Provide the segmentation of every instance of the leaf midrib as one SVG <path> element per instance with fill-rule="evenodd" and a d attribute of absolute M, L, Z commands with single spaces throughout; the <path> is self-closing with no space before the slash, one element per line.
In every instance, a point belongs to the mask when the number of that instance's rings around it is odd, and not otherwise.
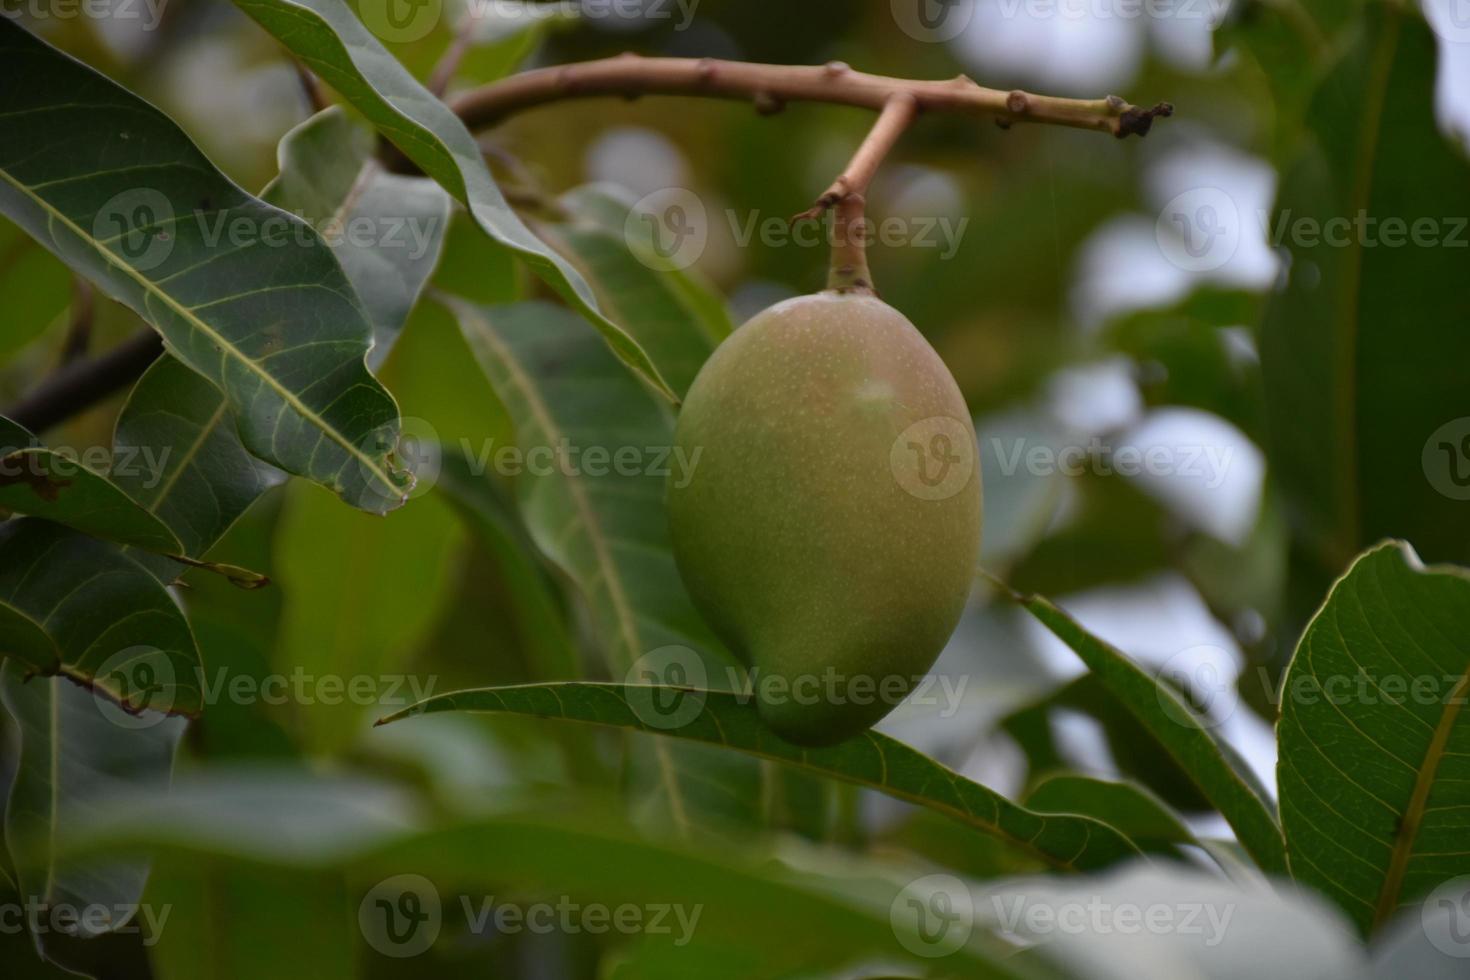
<path fill-rule="evenodd" d="M 112 266 L 122 271 L 147 293 L 157 298 L 182 319 L 219 344 L 221 350 L 238 361 L 259 378 L 298 414 L 368 468 L 369 472 L 391 491 L 396 485 L 373 458 L 364 453 L 301 401 L 297 396 L 215 330 L 134 268 L 109 251 L 101 247 L 70 219 L 16 178 L 4 168 L 0 168 L 0 177 L 32 201 L 52 218 L 71 231 L 76 238 L 88 244 Z"/>
<path fill-rule="evenodd" d="M 1400 818 L 1391 858 L 1375 909 L 1373 926 L 1375 930 L 1397 911 L 1404 879 L 1432 789 L 1449 740 L 1470 687 L 1470 665 L 1466 666 L 1451 692 L 1417 773 L 1414 788 L 1408 804 Z"/>
<path fill-rule="evenodd" d="M 613 561 L 604 534 L 583 488 L 573 476 L 564 482 L 591 541 L 599 564 L 604 570 L 603 576 L 626 649 L 627 670 L 632 668 L 639 646 L 636 619 L 628 603 L 621 578 L 621 571 Z M 563 433 L 511 349 L 499 339 L 486 318 L 467 304 L 451 300 L 451 304 L 473 323 L 482 339 L 498 356 L 513 384 L 520 389 L 530 411 L 549 440 L 563 438 Z M 688 820 L 677 778 L 666 746 L 655 740 L 654 747 L 661 775 L 669 790 L 671 811 L 676 823 L 687 832 Z"/>

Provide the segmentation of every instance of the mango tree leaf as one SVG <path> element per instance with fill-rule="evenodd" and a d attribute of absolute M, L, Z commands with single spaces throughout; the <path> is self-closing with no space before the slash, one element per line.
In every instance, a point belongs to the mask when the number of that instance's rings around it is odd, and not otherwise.
<path fill-rule="evenodd" d="M 1288 861 L 1292 875 L 1331 896 L 1365 934 L 1446 880 L 1470 873 L 1464 813 L 1470 809 L 1470 717 L 1462 709 L 1470 690 L 1470 657 L 1463 644 L 1470 626 L 1470 574 L 1458 567 L 1424 568 L 1408 545 L 1389 541 L 1365 552 L 1339 579 L 1304 634 L 1284 679 L 1278 770 Z"/>
<path fill-rule="evenodd" d="M 347 115 L 345 110 L 333 106 L 298 125 L 283 137 L 278 149 L 280 173 L 261 193 L 262 199 L 306 220 L 328 240 L 373 324 L 373 345 L 366 362 L 374 371 L 383 364 L 441 253 L 449 223 L 451 199 L 431 180 L 388 173 L 374 157 L 376 141 L 372 130 Z"/>
<path fill-rule="evenodd" d="M 643 230 L 629 204 L 607 188 L 594 185 L 572 190 L 558 200 L 569 220 L 561 223 L 537 225 L 538 233 L 578 266 L 596 293 L 600 304 L 617 322 L 626 323 L 634 338 L 646 348 L 675 391 L 682 397 L 702 364 L 731 329 L 722 301 L 683 270 L 673 269 L 651 257 L 651 249 L 639 248 L 637 234 Z"/>
<path fill-rule="evenodd" d="M 161 860 L 247 862 L 250 868 L 344 870 L 350 883 L 349 911 L 382 909 L 416 890 L 418 897 L 438 896 L 442 908 L 458 907 L 461 897 L 492 894 L 564 894 L 605 905 L 658 903 L 682 911 L 702 940 L 733 941 L 755 934 L 776 948 L 799 951 L 808 969 L 875 955 L 916 965 L 937 963 L 949 974 L 970 977 L 1036 977 L 1032 969 L 1004 960 L 1013 948 L 977 928 L 943 959 L 916 959 L 913 949 L 932 949 L 934 937 L 921 938 L 916 917 L 892 912 L 916 907 L 927 894 L 913 891 L 892 869 L 851 862 L 855 874 L 793 873 L 786 865 L 817 867 L 822 856 L 794 844 L 723 843 L 717 847 L 641 837 L 609 808 L 592 799 L 556 809 L 519 809 L 448 826 L 424 828 L 397 791 L 376 782 L 312 777 L 297 771 L 220 770 L 177 780 L 168 800 L 128 793 L 98 809 L 89 822 L 71 829 L 59 847 L 69 861 L 86 861 L 102 854 L 153 852 Z M 366 915 L 355 924 L 371 931 L 385 924 Z"/>
<path fill-rule="evenodd" d="M 1437 130 L 1435 118 L 1436 39 L 1417 11 L 1392 3 L 1371 3 L 1351 44 L 1317 90 L 1306 118 L 1308 137 L 1282 181 L 1273 222 L 1290 254 L 1290 283 L 1268 303 L 1262 327 L 1261 352 L 1269 420 L 1271 465 L 1285 488 L 1298 540 L 1315 563 L 1320 587 L 1366 545 L 1390 535 L 1417 542 L 1430 560 L 1470 561 L 1470 508 L 1463 502 L 1470 395 L 1461 366 L 1470 361 L 1470 295 L 1461 282 L 1470 254 L 1470 166 L 1459 149 Z"/>
<path fill-rule="evenodd" d="M 31 903 L 102 909 L 106 920 L 82 918 L 80 935 L 93 936 L 123 924 L 125 911 L 140 902 L 148 866 L 135 860 L 105 859 L 60 870 L 52 865 L 51 842 L 70 831 L 71 820 L 123 786 L 136 791 L 166 795 L 175 751 L 186 721 L 150 713 L 135 717 L 99 700 L 90 692 L 62 678 L 27 677 L 25 667 L 12 660 L 0 672 L 0 700 L 17 725 L 20 738 L 17 768 L 5 814 L 6 838 L 15 857 L 21 894 Z"/>
<path fill-rule="evenodd" d="M 124 89 L 38 40 L 9 18 L 0 25 L 0 209 L 84 276 L 154 325 L 173 354 L 225 390 L 249 451 L 290 471 L 321 483 L 360 508 L 384 513 L 404 500 L 406 479 L 388 459 L 398 428 L 397 406 L 363 364 L 370 337 L 369 325 L 341 267 L 310 226 L 246 194 L 218 172 L 171 120 Z"/>
<path fill-rule="evenodd" d="M 165 554 L 180 554 L 186 549 L 168 527 L 105 476 L 89 469 L 77 459 L 42 448 L 27 448 L 0 458 L 0 509 L 53 521 L 81 531 L 92 536 Z"/>
<path fill-rule="evenodd" d="M 1071 773 L 1056 773 L 1042 779 L 1026 796 L 1025 806 L 1033 811 L 1050 814 L 1069 813 L 1090 816 L 1113 827 L 1143 848 L 1155 848 L 1161 845 L 1188 844 L 1199 846 L 1199 842 L 1180 817 L 1167 804 L 1145 788 L 1133 783 L 1108 780 Z"/>
<path fill-rule="evenodd" d="M 1101 867 L 1138 854 L 1138 849 L 1113 828 L 1088 816 L 1043 816 L 1011 802 L 887 736 L 871 731 L 830 748 L 803 748 L 784 741 L 765 728 L 751 700 L 735 693 L 660 686 L 574 682 L 481 689 L 441 695 L 384 718 L 380 724 L 418 715 L 449 711 L 509 712 L 615 726 L 713 744 L 860 785 L 946 814 L 997 838 L 1057 869 L 1084 870 Z"/>
<path fill-rule="evenodd" d="M 1104 686 L 1139 720 L 1180 765 L 1233 828 L 1239 840 L 1266 873 L 1281 873 L 1286 870 L 1281 831 L 1265 790 L 1256 784 L 1246 768 L 1175 689 L 1141 668 L 1125 654 L 1095 637 L 1055 605 L 1040 596 L 1025 596 L 1019 600 L 1045 626 L 1072 649 Z"/>
<path fill-rule="evenodd" d="M 714 684 L 728 686 L 742 671 L 709 631 L 682 587 L 670 550 L 663 500 L 665 479 L 686 479 L 697 461 L 672 456 L 672 421 L 568 311 L 543 303 L 482 307 L 447 298 L 474 353 L 513 420 L 525 466 L 517 487 L 525 522 L 539 550 L 579 587 L 610 673 L 619 680 L 639 670 L 697 669 Z M 713 759 L 707 749 L 652 742 L 663 800 L 676 826 L 688 824 L 695 793 L 717 810 L 742 821 L 754 819 L 760 773 L 745 760 Z M 619 452 L 632 453 L 633 464 L 612 465 Z M 589 451 L 601 452 L 606 460 L 591 466 Z M 558 447 L 566 447 L 566 463 L 557 462 Z"/>
<path fill-rule="evenodd" d="M 32 519 L 18 519 L 0 524 L 0 610 L 0 623 L 24 619 L 47 634 L 51 648 L 39 648 L 34 630 L 26 629 L 24 641 L 13 646 L 7 633 L 5 651 L 25 664 L 29 671 L 46 675 L 59 674 L 101 691 L 132 712 L 148 708 L 167 713 L 196 715 L 203 705 L 199 681 L 200 663 L 196 644 L 183 614 L 158 579 L 113 546 L 53 524 Z"/>
<path fill-rule="evenodd" d="M 117 420 L 114 436 L 114 459 L 130 461 L 128 466 L 114 465 L 112 481 L 177 534 L 187 555 L 202 556 L 262 492 L 284 480 L 285 474 L 247 452 L 239 438 L 226 398 L 217 387 L 176 359 L 165 355 L 152 365 L 135 386 Z"/>
<path fill-rule="evenodd" d="M 456 79 L 481 84 L 497 80 L 513 72 L 536 48 L 549 32 L 575 26 L 581 13 L 575 6 L 542 4 L 523 0 L 505 0 L 499 4 L 488 5 L 471 2 L 462 4 L 468 23 L 460 28 L 467 38 L 468 48 L 456 71 Z"/>
<path fill-rule="evenodd" d="M 447 105 L 435 98 L 395 59 L 340 0 L 237 0 L 237 5 L 272 34 L 361 113 L 410 160 L 464 204 L 484 232 L 513 250 L 539 275 L 586 316 L 599 331 L 619 359 L 673 401 L 674 394 L 639 343 L 599 311 L 593 293 L 573 267 L 538 239 L 511 209 L 487 168 L 474 138 Z"/>

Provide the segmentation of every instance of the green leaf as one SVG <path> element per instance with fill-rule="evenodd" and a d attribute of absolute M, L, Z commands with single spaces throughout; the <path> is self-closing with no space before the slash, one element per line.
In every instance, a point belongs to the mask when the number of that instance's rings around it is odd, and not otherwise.
<path fill-rule="evenodd" d="M 475 466 L 465 455 L 444 448 L 435 489 L 453 506 L 466 528 L 473 532 L 497 562 L 517 616 L 529 661 L 539 667 L 546 680 L 576 676 L 579 670 L 576 651 L 568 634 L 567 613 L 558 597 L 549 569 L 537 561 L 537 552 L 508 492 L 495 483 L 487 474 L 474 472 Z"/>
<path fill-rule="evenodd" d="M 1140 785 L 1068 773 L 1057 773 L 1042 779 L 1026 796 L 1025 805 L 1034 811 L 1051 814 L 1068 813 L 1090 816 L 1116 829 L 1141 846 L 1153 848 L 1160 845 L 1181 844 L 1199 845 L 1199 841 L 1182 820 L 1165 802 Z"/>
<path fill-rule="evenodd" d="M 116 799 L 66 836 L 61 848 L 71 861 L 149 850 L 164 860 L 231 861 L 231 867 L 344 870 L 354 887 L 347 903 L 353 925 L 373 928 L 372 918 L 356 916 L 359 907 L 402 898 L 410 887 L 422 897 L 436 896 L 442 909 L 458 908 L 462 897 L 506 894 L 528 896 L 567 895 L 579 902 L 680 905 L 687 916 L 700 909 L 696 930 L 701 941 L 748 941 L 751 934 L 777 949 L 798 951 L 808 970 L 875 954 L 907 963 L 939 964 L 946 974 L 970 977 L 1036 976 L 1028 967 L 1003 959 L 1013 950 L 983 929 L 967 930 L 957 948 L 942 959 L 916 958 L 933 951 L 933 937 L 922 938 L 914 915 L 899 914 L 916 906 L 928 893 L 909 889 L 910 874 L 849 858 L 845 868 L 834 870 L 823 854 L 789 841 L 774 845 L 744 841 L 691 844 L 639 836 L 613 810 L 595 800 L 572 800 L 554 809 L 514 809 L 464 823 L 425 829 L 399 793 L 380 783 L 310 776 L 289 770 L 218 770 L 179 778 L 168 800 L 131 793 Z"/>
<path fill-rule="evenodd" d="M 597 294 L 600 305 L 617 321 L 628 324 L 628 329 L 652 357 L 681 398 L 714 348 L 732 329 L 722 299 L 684 270 L 665 268 L 669 263 L 657 261 L 650 248 L 638 248 L 636 234 L 645 230 L 634 219 L 631 206 L 620 193 L 604 186 L 593 185 L 576 188 L 558 199 L 569 220 L 563 223 L 537 225 L 539 233 L 578 266 Z"/>
<path fill-rule="evenodd" d="M 0 60 L 10 81 L 0 86 L 0 209 L 70 265 L 157 327 L 174 355 L 221 387 L 238 417 L 242 438 L 252 453 L 322 484 L 360 508 L 384 513 L 404 500 L 406 477 L 394 471 L 389 456 L 398 428 L 396 405 L 363 364 L 370 336 L 369 325 L 341 267 L 310 226 L 248 195 L 219 173 L 169 118 L 112 82 L 33 37 L 11 19 L 0 22 Z"/>
<path fill-rule="evenodd" d="M 176 359 L 165 355 L 153 364 L 135 386 L 117 420 L 114 437 L 114 457 L 118 460 L 156 460 L 156 469 L 131 463 L 126 467 L 114 466 L 112 481 L 177 534 L 186 555 L 203 556 L 261 493 L 285 479 L 280 471 L 250 454 L 241 443 L 226 399 L 219 389 Z"/>
<path fill-rule="evenodd" d="M 197 647 L 184 616 L 159 580 L 114 546 L 43 521 L 20 518 L 0 525 L 0 623 L 9 626 L 21 619 L 46 632 L 50 648 L 39 648 L 35 630 L 25 627 L 17 644 L 8 632 L 0 635 L 5 651 L 25 663 L 32 673 L 59 674 L 103 692 L 132 712 L 148 708 L 162 712 L 196 715 L 202 708 Z"/>
<path fill-rule="evenodd" d="M 97 935 L 123 923 L 116 913 L 139 902 L 148 870 L 145 862 L 108 860 L 62 869 L 52 864 L 52 841 L 70 831 L 76 820 L 119 789 L 166 795 L 176 748 L 186 724 L 183 720 L 150 713 L 136 718 L 63 678 L 28 677 L 20 662 L 8 662 L 0 673 L 0 700 L 17 725 L 20 738 L 18 762 L 5 813 L 5 833 L 16 861 L 21 894 L 28 902 L 102 908 L 110 915 L 105 927 L 92 929 L 90 919 L 82 918 L 83 935 Z"/>
<path fill-rule="evenodd" d="M 1406 543 L 1386 542 L 1362 554 L 1335 585 L 1303 636 L 1283 682 L 1278 777 L 1289 867 L 1294 876 L 1331 896 L 1366 934 L 1446 880 L 1470 873 L 1464 815 L 1470 806 L 1470 715 L 1462 710 L 1470 690 L 1470 660 L 1463 643 L 1470 631 L 1470 574 L 1458 567 L 1424 568 Z"/>
<path fill-rule="evenodd" d="M 1139 720 L 1187 773 L 1230 824 L 1243 846 L 1267 873 L 1282 873 L 1286 869 L 1281 832 L 1264 788 L 1258 787 L 1228 745 L 1217 739 L 1213 731 L 1173 688 L 1143 669 L 1122 652 L 1095 637 L 1045 598 L 1030 595 L 1019 600 L 1040 622 L 1066 643 L 1112 694 Z"/>
<path fill-rule="evenodd" d="M 1417 542 L 1429 560 L 1470 561 L 1470 511 L 1458 482 L 1469 463 L 1463 451 L 1470 410 L 1463 365 L 1470 361 L 1470 294 L 1462 284 L 1470 248 L 1470 169 L 1461 150 L 1438 131 L 1435 118 L 1436 39 L 1418 13 L 1399 4 L 1371 3 L 1351 44 L 1317 91 L 1306 119 L 1308 135 L 1300 154 L 1284 174 L 1272 224 L 1290 251 L 1290 283 L 1269 302 L 1262 327 L 1261 352 L 1271 436 L 1270 461 L 1286 492 L 1296 536 L 1317 564 L 1319 588 L 1365 546 L 1386 536 Z"/>
<path fill-rule="evenodd" d="M 479 7 L 467 3 L 464 16 L 474 20 L 468 31 L 469 47 L 456 72 L 456 79 L 482 84 L 497 80 L 515 71 L 551 31 L 567 29 L 578 24 L 580 13 L 576 6 L 543 4 L 516 0 L 506 0 L 492 7 Z M 475 16 L 482 10 L 489 16 Z"/>
<path fill-rule="evenodd" d="M 785 742 L 766 729 L 750 699 L 735 693 L 660 686 L 576 682 L 481 689 L 440 695 L 383 719 L 380 724 L 418 715 L 449 711 L 509 712 L 615 726 L 683 739 L 690 739 L 797 766 L 816 773 L 854 783 L 943 813 L 1000 839 L 1057 869 L 1084 870 L 1103 867 L 1139 853 L 1129 841 L 1106 824 L 1085 816 L 1044 816 L 1017 805 L 950 770 L 908 746 L 873 731 L 828 748 L 806 749 Z"/>
<path fill-rule="evenodd" d="M 326 236 L 373 324 L 373 343 L 367 365 L 376 371 L 387 357 L 418 296 L 437 263 L 447 234 L 451 202 L 444 190 L 431 180 L 388 173 L 375 158 L 375 133 L 336 106 L 315 115 L 284 135 L 278 149 L 280 173 L 261 194 L 262 199 L 306 220 Z"/>
<path fill-rule="evenodd" d="M 0 509 L 45 519 L 77 529 L 92 536 L 165 554 L 180 554 L 186 549 L 165 523 L 137 503 L 107 477 L 89 469 L 77 459 L 42 448 L 27 448 L 0 458 Z"/>
<path fill-rule="evenodd" d="M 571 265 L 540 241 L 511 209 L 488 170 L 474 138 L 455 114 L 425 89 L 382 45 L 340 0 L 237 0 L 237 5 L 272 34 L 361 113 L 425 173 L 466 206 L 484 232 L 512 249 L 543 279 L 583 313 L 600 332 L 617 357 L 673 401 L 674 394 L 638 342 L 598 310 L 593 293 Z"/>
<path fill-rule="evenodd" d="M 447 298 L 475 355 L 515 423 L 518 448 L 530 471 L 519 474 L 517 491 L 526 524 L 538 549 L 579 587 L 609 672 L 620 680 L 642 666 L 662 671 L 671 664 L 650 660 L 668 652 L 719 682 L 727 671 L 740 672 L 730 654 L 713 637 L 684 590 L 670 551 L 664 503 L 665 469 L 678 478 L 692 461 L 671 457 L 672 421 L 568 311 L 541 302 L 485 308 Z M 663 799 L 676 826 L 688 824 L 693 793 L 723 798 L 717 808 L 743 821 L 754 816 L 759 774 L 754 766 L 710 758 L 708 751 L 684 745 L 679 752 L 656 740 L 652 746 Z M 610 464 L 595 474 L 585 463 L 587 450 L 600 450 L 611 459 L 620 451 L 636 451 L 637 466 L 620 471 Z M 548 463 L 559 446 L 577 450 L 576 465 Z"/>
<path fill-rule="evenodd" d="M 345 748 L 356 733 L 367 728 L 362 716 L 391 694 L 391 704 L 405 705 L 432 688 L 433 678 L 406 671 L 407 663 L 446 608 L 462 536 L 456 517 L 443 502 L 431 496 L 416 497 L 389 521 L 343 508 L 314 488 L 299 484 L 289 487 L 283 516 L 277 526 L 274 551 L 275 571 L 286 601 L 276 646 L 277 672 L 288 676 L 299 672 L 314 682 L 319 695 L 295 706 L 301 737 L 311 749 L 323 752 Z M 328 683 L 341 693 L 332 696 Z"/>

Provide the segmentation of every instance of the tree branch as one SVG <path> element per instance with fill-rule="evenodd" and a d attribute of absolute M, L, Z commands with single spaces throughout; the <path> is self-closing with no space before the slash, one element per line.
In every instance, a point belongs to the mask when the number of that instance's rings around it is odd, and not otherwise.
<path fill-rule="evenodd" d="M 514 113 L 559 100 L 605 96 L 633 99 L 646 94 L 691 95 L 751 101 L 760 112 L 776 112 L 792 101 L 825 102 L 881 111 L 894 95 L 905 94 L 913 98 L 917 110 L 993 117 L 1004 126 L 1023 120 L 1108 132 L 1118 137 L 1147 134 L 1154 118 L 1171 115 L 1173 106 L 1164 102 L 1145 110 L 1115 96 L 1092 100 L 1071 99 L 986 88 L 961 75 L 945 81 L 908 80 L 859 72 L 838 61 L 822 66 L 769 65 L 711 59 L 649 58 L 627 53 L 617 57 L 527 71 L 469 91 L 451 100 L 450 105 L 471 130 L 495 125 Z"/>
<path fill-rule="evenodd" d="M 150 328 L 139 332 L 106 353 L 91 359 L 75 361 L 53 372 L 36 388 L 1 414 L 37 434 L 94 405 L 139 377 L 163 353 L 163 345 L 157 333 Z"/>
<path fill-rule="evenodd" d="M 792 222 L 820 217 L 822 213 L 850 196 L 864 197 L 877 169 L 899 138 L 916 117 L 918 109 L 916 101 L 909 93 L 900 92 L 891 97 L 882 109 L 878 119 L 846 168 L 808 210 L 793 217 Z"/>

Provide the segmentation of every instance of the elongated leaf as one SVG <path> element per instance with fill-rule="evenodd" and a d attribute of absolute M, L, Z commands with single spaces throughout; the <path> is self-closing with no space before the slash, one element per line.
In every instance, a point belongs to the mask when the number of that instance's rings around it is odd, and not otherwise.
<path fill-rule="evenodd" d="M 1053 867 L 1078 871 L 1101 867 L 1137 854 L 1137 848 L 1106 824 L 1085 816 L 1041 816 L 948 769 L 911 748 L 875 731 L 829 748 L 804 749 L 779 739 L 761 722 L 753 702 L 735 693 L 664 687 L 573 682 L 473 690 L 441 695 L 385 718 L 381 723 L 443 711 L 510 712 L 615 726 L 711 744 L 805 768 L 813 772 L 865 786 L 948 815 L 999 838 Z"/>
<path fill-rule="evenodd" d="M 600 305 L 644 346 L 681 398 L 701 366 L 731 328 L 719 299 L 679 269 L 668 270 L 649 257 L 651 250 L 639 251 L 635 235 L 642 227 L 632 218 L 630 205 L 605 187 L 589 186 L 570 191 L 558 201 L 570 218 L 564 223 L 538 225 L 538 231 L 580 269 L 597 294 Z"/>
<path fill-rule="evenodd" d="M 338 262 L 309 225 L 246 194 L 218 172 L 171 120 L 130 93 L 33 37 L 11 19 L 0 21 L 0 208 L 68 264 L 156 326 L 173 354 L 220 386 L 232 403 L 245 444 L 256 455 L 329 487 L 357 507 L 383 513 L 402 502 L 407 478 L 388 459 L 399 428 L 395 404 L 364 366 L 371 329 Z"/>
<path fill-rule="evenodd" d="M 1435 119 L 1436 40 L 1413 5 L 1367 3 L 1360 31 L 1317 90 L 1307 116 L 1307 138 L 1298 157 L 1284 173 L 1272 226 L 1290 252 L 1290 284 L 1269 303 L 1262 326 L 1261 351 L 1269 417 L 1271 463 L 1287 492 L 1297 536 L 1315 562 L 1320 581 L 1311 583 L 1313 596 L 1362 548 L 1388 535 L 1415 541 L 1429 560 L 1470 561 L 1470 509 L 1465 502 L 1466 440 L 1470 401 L 1463 365 L 1470 362 L 1470 295 L 1462 280 L 1470 255 L 1470 167 L 1461 150 L 1438 131 Z"/>
<path fill-rule="evenodd" d="M 1463 708 L 1470 691 L 1470 657 L 1464 642 L 1470 631 L 1470 574 L 1458 567 L 1423 568 L 1408 545 L 1390 541 L 1367 551 L 1338 581 L 1303 636 L 1283 682 L 1278 778 L 1291 874 L 1332 897 L 1364 932 L 1387 921 L 1401 907 L 1416 901 L 1444 881 L 1470 872 L 1465 813 L 1470 810 L 1470 715 Z"/>
<path fill-rule="evenodd" d="M 0 622 L 23 619 L 45 631 L 56 654 L 52 660 L 39 659 L 51 650 L 35 648 L 35 631 L 26 631 L 30 644 L 5 645 L 5 652 L 22 659 L 30 671 L 48 675 L 58 673 L 103 692 L 131 710 L 149 708 L 168 713 L 197 714 L 203 705 L 199 681 L 200 662 L 196 644 L 183 614 L 158 579 L 113 546 L 53 524 L 32 519 L 19 519 L 0 524 L 0 608 L 7 610 Z"/>
<path fill-rule="evenodd" d="M 152 365 L 135 386 L 117 420 L 114 438 L 114 458 L 130 465 L 113 467 L 112 481 L 177 534 L 187 555 L 202 556 L 261 493 L 285 479 L 283 473 L 249 453 L 240 441 L 228 403 L 217 387 L 176 359 L 165 355 Z M 138 465 L 143 460 L 153 460 L 153 466 Z"/>
<path fill-rule="evenodd" d="M 1140 667 L 1127 655 L 1090 634 L 1064 612 L 1044 598 L 1029 595 L 1020 601 L 1040 622 L 1066 643 L 1114 696 L 1139 720 L 1188 774 L 1229 823 L 1248 852 L 1268 874 L 1286 871 L 1281 831 L 1264 790 L 1255 784 L 1231 752 L 1174 689 Z"/>
<path fill-rule="evenodd" d="M 76 818 L 125 785 L 131 791 L 166 794 L 175 751 L 186 723 L 180 718 L 108 716 L 92 693 L 62 678 L 26 677 L 22 665 L 10 661 L 0 673 L 0 700 L 17 725 L 20 735 L 18 763 L 5 814 L 6 835 L 16 859 L 21 893 L 29 902 L 105 910 L 106 920 L 81 919 L 82 935 L 94 935 L 122 924 L 119 914 L 140 902 L 148 866 L 135 860 L 106 860 L 58 870 L 52 863 L 51 844 L 58 836 L 68 833 Z"/>
<path fill-rule="evenodd" d="M 1069 813 L 1090 816 L 1116 828 L 1142 847 L 1172 844 L 1200 844 L 1194 834 L 1168 805 L 1142 786 L 1136 784 L 1102 779 L 1070 773 L 1057 773 L 1043 779 L 1027 795 L 1024 805 L 1035 811 L 1048 814 Z"/>
<path fill-rule="evenodd" d="M 168 527 L 105 476 L 91 470 L 77 460 L 43 448 L 27 448 L 0 458 L 0 508 L 61 523 L 93 536 L 166 554 L 180 554 L 186 549 Z"/>
<path fill-rule="evenodd" d="M 100 854 L 154 852 L 164 859 L 247 861 L 250 868 L 343 869 L 354 886 L 348 913 L 380 910 L 411 894 L 445 910 L 463 896 L 500 894 L 567 895 L 580 903 L 666 905 L 671 930 L 693 928 L 701 939 L 729 942 L 756 936 L 780 950 L 795 951 L 805 970 L 872 955 L 967 977 L 1035 977 L 1024 964 L 1002 960 L 1014 950 L 982 929 L 965 929 L 943 958 L 919 958 L 934 950 L 934 936 L 923 937 L 912 911 L 928 893 L 911 891 L 893 870 L 848 859 L 854 874 L 822 873 L 822 855 L 798 845 L 732 842 L 715 847 L 639 836 L 616 812 L 595 800 L 575 800 L 571 806 L 517 810 L 436 829 L 418 827 L 396 792 L 380 783 L 311 777 L 294 771 L 221 770 L 178 780 L 169 800 L 129 793 L 95 812 L 92 820 L 67 835 L 61 846 L 66 857 L 83 862 Z M 386 923 L 365 914 L 355 921 L 369 940 Z M 409 938 L 419 940 L 417 922 Z"/>
<path fill-rule="evenodd" d="M 418 166 L 466 207 L 486 234 L 515 250 L 524 261 L 591 321 L 618 357 L 659 391 L 672 399 L 676 398 L 645 351 L 630 335 L 599 312 L 593 293 L 571 265 L 540 241 L 510 208 L 486 166 L 474 138 L 454 113 L 424 88 L 376 39 L 341 0 L 237 0 L 237 5 L 269 31 L 324 80 L 333 87 Z"/>
<path fill-rule="evenodd" d="M 413 305 L 438 260 L 447 233 L 451 199 L 434 181 L 388 173 L 375 158 L 376 139 L 372 131 L 335 106 L 314 116 L 285 134 L 278 148 L 280 174 L 261 194 L 262 199 L 306 220 L 326 237 L 373 324 L 373 344 L 367 362 L 375 371 L 387 357 Z"/>
<path fill-rule="evenodd" d="M 687 597 L 670 552 L 663 500 L 665 478 L 684 479 L 695 461 L 672 457 L 672 421 L 567 310 L 541 303 L 480 307 L 449 299 L 470 346 L 513 419 L 525 466 L 517 487 L 524 519 L 539 550 L 579 586 L 609 671 L 616 680 L 641 671 L 695 670 L 714 686 L 730 686 L 730 672 L 741 673 L 730 654 L 713 637 Z M 747 760 L 720 759 L 698 746 L 673 746 L 655 740 L 652 746 L 661 791 L 675 825 L 685 825 L 695 800 L 741 822 L 754 819 L 760 775 Z M 618 452 L 632 452 L 633 465 L 612 466 Z M 589 465 L 589 452 L 602 452 L 607 464 Z M 555 461 L 562 448 L 567 462 Z"/>

